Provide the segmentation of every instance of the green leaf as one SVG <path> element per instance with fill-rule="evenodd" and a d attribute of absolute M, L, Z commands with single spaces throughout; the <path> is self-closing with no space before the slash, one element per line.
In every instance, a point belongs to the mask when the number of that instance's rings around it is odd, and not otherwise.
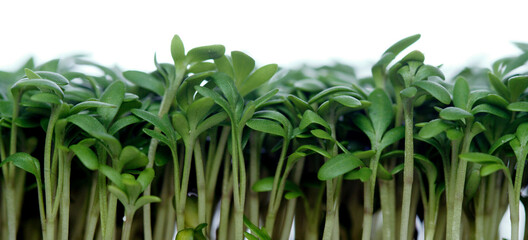
<path fill-rule="evenodd" d="M 122 73 L 124 77 L 131 82 L 140 87 L 151 91 L 159 95 L 159 96 L 163 96 L 164 94 L 165 88 L 163 84 L 157 79 L 153 76 L 149 74 L 143 72 L 137 71 L 126 71 Z"/>
<path fill-rule="evenodd" d="M 215 83 L 220 89 L 229 103 L 233 106 L 240 98 L 240 96 L 234 82 L 233 83 L 233 79 L 226 74 L 219 72 L 220 73 L 216 73 L 211 76 L 213 79 Z"/>
<path fill-rule="evenodd" d="M 242 84 L 253 70 L 255 67 L 255 62 L 253 58 L 242 52 L 238 51 L 233 51 L 232 50 L 231 55 L 233 66 L 234 74 L 234 78 L 237 86 L 241 86 Z"/>
<path fill-rule="evenodd" d="M 427 80 L 429 77 L 436 76 L 442 79 L 445 79 L 445 77 L 443 73 L 436 67 L 429 65 L 421 65 L 415 75 L 414 80 L 415 83 L 419 81 Z"/>
<path fill-rule="evenodd" d="M 239 88 L 239 91 L 242 96 L 244 96 L 256 89 L 263 84 L 270 80 L 278 70 L 278 65 L 276 64 L 268 64 L 258 69 L 247 78 Z"/>
<path fill-rule="evenodd" d="M 164 135 L 159 132 L 156 131 L 151 129 L 145 128 L 143 128 L 143 132 L 145 133 L 152 138 L 156 139 L 165 144 L 168 146 L 172 146 L 171 141 Z"/>
<path fill-rule="evenodd" d="M 384 52 L 384 54 L 388 53 L 392 53 L 395 55 L 397 55 L 405 49 L 420 39 L 421 35 L 420 34 L 416 34 L 411 36 L 410 36 L 400 40 L 399 41 L 395 43 Z"/>
<path fill-rule="evenodd" d="M 292 168 L 295 163 L 306 156 L 307 156 L 307 154 L 303 152 L 295 151 L 295 152 L 289 155 L 287 159 L 286 169 L 288 169 Z"/>
<path fill-rule="evenodd" d="M 176 240 L 194 240 L 194 229 L 190 228 L 185 228 L 187 229 L 179 230 L 176 237 Z"/>
<path fill-rule="evenodd" d="M 521 95 L 528 87 L 528 76 L 513 76 L 515 77 L 511 77 L 508 81 L 508 87 L 510 94 L 510 100 L 513 102 L 518 100 L 518 99 Z"/>
<path fill-rule="evenodd" d="M 42 91 L 43 90 L 51 91 L 53 92 L 62 99 L 64 97 L 64 93 L 62 89 L 54 82 L 50 80 L 44 79 L 21 79 L 14 83 L 11 87 L 11 91 L 14 96 L 18 95 L 19 92 L 23 89 L 32 88 L 36 88 Z"/>
<path fill-rule="evenodd" d="M 146 166 L 148 163 L 148 158 L 145 154 L 135 147 L 130 145 L 128 145 L 123 148 L 119 156 L 118 168 L 119 170 L 124 169 L 135 169 Z"/>
<path fill-rule="evenodd" d="M 475 115 L 478 113 L 482 113 L 491 114 L 504 119 L 509 119 L 510 117 L 507 112 L 506 112 L 503 110 L 502 109 L 490 104 L 488 104 L 482 103 L 484 104 L 480 104 L 474 107 L 471 111 L 472 114 Z"/>
<path fill-rule="evenodd" d="M 528 112 L 528 102 L 512 102 L 514 103 L 510 103 L 507 107 L 508 110 L 516 112 Z"/>
<path fill-rule="evenodd" d="M 415 154 L 414 157 L 416 161 L 417 165 L 427 177 L 429 183 L 434 183 L 436 180 L 438 175 L 438 171 L 436 167 L 433 162 L 432 162 L 424 156 L 423 155 Z"/>
<path fill-rule="evenodd" d="M 95 100 L 86 100 L 88 101 L 84 101 L 77 104 L 70 109 L 70 115 L 73 115 L 90 108 L 98 108 L 102 107 L 109 108 L 116 108 L 117 106 L 113 104 L 103 102 Z"/>
<path fill-rule="evenodd" d="M 227 56 L 224 55 L 224 56 L 214 59 L 214 62 L 219 72 L 222 72 L 228 75 L 232 78 L 234 78 L 234 72 L 233 67 Z"/>
<path fill-rule="evenodd" d="M 198 125 L 196 128 L 196 133 L 199 134 L 200 134 L 205 131 L 218 125 L 222 122 L 227 119 L 227 114 L 224 112 L 219 112 L 205 119 L 205 120 L 198 124 Z"/>
<path fill-rule="evenodd" d="M 319 129 L 315 129 L 310 131 L 312 134 L 313 135 L 318 138 L 323 139 L 329 140 L 335 142 L 335 140 L 330 134 L 323 130 Z"/>
<path fill-rule="evenodd" d="M 488 154 L 494 154 L 496 150 L 500 148 L 501 146 L 515 138 L 515 135 L 513 134 L 509 134 L 505 135 L 496 140 L 490 148 L 489 147 Z"/>
<path fill-rule="evenodd" d="M 104 165 L 100 165 L 98 170 L 115 184 L 118 188 L 123 189 L 124 189 L 124 185 L 120 175 L 119 172 L 111 167 Z"/>
<path fill-rule="evenodd" d="M 364 166 L 363 162 L 358 158 L 351 153 L 344 153 L 336 156 L 330 159 L 324 163 L 318 171 L 318 180 L 329 180 L 342 175 L 356 168 Z"/>
<path fill-rule="evenodd" d="M 287 97 L 289 101 L 293 103 L 298 112 L 303 113 L 307 110 L 313 110 L 311 106 L 305 101 L 296 96 L 292 95 L 290 95 Z"/>
<path fill-rule="evenodd" d="M 361 167 L 363 168 L 356 169 L 349 172 L 345 174 L 343 178 L 347 180 L 358 180 L 358 178 L 361 182 L 365 182 L 369 180 L 371 175 L 372 175 L 372 171 L 371 169 L 366 167 Z"/>
<path fill-rule="evenodd" d="M 183 60 L 185 56 L 184 44 L 183 43 L 181 39 L 178 35 L 174 35 L 171 42 L 171 55 L 175 65 L 180 65 L 177 63 L 181 63 Z"/>
<path fill-rule="evenodd" d="M 526 146 L 528 142 L 528 123 L 523 123 L 518 126 L 515 134 L 521 145 L 522 146 Z"/>
<path fill-rule="evenodd" d="M 73 115 L 68 117 L 67 120 L 80 128 L 92 136 L 102 141 L 107 144 L 110 150 L 112 155 L 118 155 L 121 151 L 121 145 L 119 141 L 114 137 L 108 134 L 105 129 L 103 125 L 95 118 L 89 115 L 79 114 Z"/>
<path fill-rule="evenodd" d="M 443 120 L 439 119 L 434 119 L 427 123 L 421 128 L 419 132 L 419 136 L 426 139 L 431 138 L 443 132 L 452 127 L 452 126 L 444 122 Z"/>
<path fill-rule="evenodd" d="M 109 85 L 100 97 L 100 101 L 111 104 L 116 106 L 118 108 L 97 108 L 97 112 L 101 117 L 103 123 L 107 126 L 115 118 L 118 111 L 124 99 L 125 93 L 125 86 L 123 82 L 119 81 L 114 81 Z"/>
<path fill-rule="evenodd" d="M 299 127 L 301 130 L 306 129 L 309 125 L 314 124 L 316 124 L 322 126 L 328 130 L 330 130 L 331 129 L 328 123 L 316 113 L 310 110 L 308 110 L 304 112 L 303 116 L 299 125 Z"/>
<path fill-rule="evenodd" d="M 301 192 L 287 192 L 284 196 L 285 199 L 289 200 L 297 198 L 303 196 L 303 193 Z"/>
<path fill-rule="evenodd" d="M 470 199 L 474 197 L 479 187 L 481 180 L 481 176 L 478 170 L 477 169 L 473 169 L 468 171 L 468 176 L 466 182 L 464 191 L 465 197 L 466 198 Z"/>
<path fill-rule="evenodd" d="M 471 113 L 461 108 L 455 107 L 448 107 L 441 110 L 440 115 L 441 118 L 447 120 L 461 120 L 467 118 L 472 118 L 473 116 Z"/>
<path fill-rule="evenodd" d="M 161 199 L 159 197 L 147 195 L 148 196 L 142 196 L 138 199 L 136 201 L 134 205 L 134 209 L 136 210 L 144 206 L 144 205 L 152 203 L 156 203 L 161 202 Z"/>
<path fill-rule="evenodd" d="M 113 123 L 108 130 L 108 132 L 110 135 L 114 135 L 119 131 L 124 128 L 129 126 L 133 124 L 141 122 L 141 120 L 137 117 L 133 115 L 131 115 L 121 118 Z"/>
<path fill-rule="evenodd" d="M 186 114 L 190 125 L 196 127 L 198 123 L 202 121 L 208 114 L 210 109 L 214 106 L 214 101 L 210 98 L 206 97 L 195 100 L 193 103 L 192 102 L 189 106 Z"/>
<path fill-rule="evenodd" d="M 217 67 L 216 67 L 215 63 L 209 62 L 198 62 L 189 67 L 188 72 L 191 73 L 196 73 L 194 74 L 208 72 L 216 70 Z"/>
<path fill-rule="evenodd" d="M 253 233 L 259 238 L 262 240 L 271 240 L 271 238 L 264 228 L 262 229 L 260 229 L 252 223 L 251 222 L 245 215 L 243 218 L 244 225 L 246 225 L 251 231 Z"/>
<path fill-rule="evenodd" d="M 260 179 L 253 184 L 252 189 L 255 192 L 266 192 L 271 191 L 273 187 L 273 183 L 274 179 L 273 177 L 268 177 Z"/>
<path fill-rule="evenodd" d="M 189 124 L 185 116 L 180 112 L 175 112 L 172 116 L 172 125 L 177 133 L 186 141 L 190 140 L 191 136 L 191 129 L 189 129 Z"/>
<path fill-rule="evenodd" d="M 11 162 L 14 165 L 19 168 L 34 175 L 37 179 L 38 180 L 40 180 L 40 164 L 38 160 L 27 153 L 23 152 L 20 152 L 13 154 L 8 157 L 3 161 L 1 162 L 0 167 L 7 163 Z"/>
<path fill-rule="evenodd" d="M 34 73 L 38 74 L 42 79 L 46 79 L 50 80 L 54 82 L 58 85 L 61 86 L 68 85 L 70 82 L 68 79 L 61 75 L 55 72 L 43 71 L 35 71 Z"/>
<path fill-rule="evenodd" d="M 285 130 L 283 129 L 281 125 L 274 121 L 263 119 L 251 119 L 245 124 L 249 127 L 254 130 L 266 133 L 284 137 L 287 137 Z"/>
<path fill-rule="evenodd" d="M 168 118 L 166 114 L 161 120 L 158 116 L 150 112 L 144 110 L 138 109 L 133 109 L 131 112 L 138 117 L 148 122 L 153 125 L 157 128 L 161 130 L 163 133 L 168 134 L 173 131 Z"/>
<path fill-rule="evenodd" d="M 117 187 L 111 185 L 109 186 L 108 187 L 108 191 L 115 195 L 126 208 L 130 203 L 131 205 L 129 198 L 125 192 Z"/>
<path fill-rule="evenodd" d="M 311 98 L 308 103 L 311 104 L 319 101 L 320 100 L 324 99 L 324 98 L 333 94 L 342 93 L 351 93 L 355 91 L 351 88 L 346 86 L 335 86 L 333 87 L 327 88 L 323 90 Z M 293 97 L 298 99 L 299 98 L 295 96 L 291 96 Z M 302 101 L 304 102 L 305 101 L 301 100 Z"/>
<path fill-rule="evenodd" d="M 303 80 L 299 80 L 294 82 L 293 85 L 296 88 L 302 91 L 311 92 L 316 92 L 321 91 L 327 88 L 326 85 L 319 80 L 315 79 L 305 79 Z"/>
<path fill-rule="evenodd" d="M 477 122 L 474 123 L 471 128 L 470 132 L 472 136 L 473 137 L 486 130 L 486 129 L 483 124 L 477 121 Z"/>
<path fill-rule="evenodd" d="M 97 170 L 99 165 L 97 155 L 87 146 L 81 144 L 71 145 L 70 149 L 74 152 L 85 167 L 91 170 Z"/>
<path fill-rule="evenodd" d="M 258 240 L 260 239 L 254 236 L 250 233 L 248 232 L 244 232 L 244 237 L 248 239 L 249 240 Z"/>
<path fill-rule="evenodd" d="M 231 109 L 229 103 L 221 96 L 216 92 L 208 88 L 203 87 L 199 86 L 195 86 L 195 88 L 199 94 L 205 97 L 208 97 L 213 99 L 216 104 L 217 104 L 225 110 L 228 115 L 232 115 Z"/>
<path fill-rule="evenodd" d="M 448 138 L 449 139 L 453 141 L 454 140 L 458 140 L 462 139 L 463 136 L 464 138 L 464 132 L 463 134 L 460 130 L 453 128 L 446 130 L 446 135 Z"/>
<path fill-rule="evenodd" d="M 360 107 L 362 104 L 359 100 L 354 97 L 346 95 L 339 95 L 341 96 L 336 96 L 330 99 L 332 100 L 339 103 L 345 107 L 354 108 Z"/>
<path fill-rule="evenodd" d="M 390 171 L 391 175 L 395 175 L 399 173 L 404 170 L 404 168 L 405 164 L 401 163 L 403 164 L 399 164 L 397 165 Z"/>
<path fill-rule="evenodd" d="M 44 103 L 55 104 L 61 104 L 62 102 L 60 98 L 57 95 L 49 93 L 37 93 L 35 94 L 34 94 L 29 98 L 33 101 Z"/>
<path fill-rule="evenodd" d="M 465 160 L 469 162 L 472 162 L 481 164 L 485 164 L 494 163 L 501 164 L 503 163 L 501 159 L 495 156 L 489 154 L 476 152 L 472 152 L 468 153 L 464 153 L 459 155 L 460 158 Z"/>
<path fill-rule="evenodd" d="M 490 72 L 489 71 L 488 76 L 489 80 L 491 84 L 491 85 L 500 96 L 506 99 L 511 99 L 511 95 L 509 90 L 503 82 L 496 76 Z"/>
<path fill-rule="evenodd" d="M 302 145 L 295 151 L 300 152 L 302 152 L 308 150 L 317 153 L 322 156 L 326 158 L 331 158 L 331 155 L 325 150 L 319 147 L 312 145 Z"/>
<path fill-rule="evenodd" d="M 185 58 L 186 62 L 190 64 L 203 61 L 210 59 L 215 59 L 224 56 L 225 51 L 225 47 L 222 45 L 211 45 L 207 46 L 204 46 L 191 49 L 187 54 Z"/>
<path fill-rule="evenodd" d="M 393 112 L 391 100 L 385 91 L 381 89 L 376 89 L 369 94 L 368 100 L 373 103 L 368 109 L 368 115 L 372 124 L 373 129 L 376 135 L 376 139 L 380 139 L 392 122 L 394 114 Z M 366 129 L 361 128 L 365 132 Z"/>
<path fill-rule="evenodd" d="M 364 151 L 357 151 L 353 152 L 354 156 L 358 157 L 360 159 L 369 159 L 373 156 L 375 155 L 376 151 L 372 150 L 366 150 Z"/>
<path fill-rule="evenodd" d="M 356 114 L 352 119 L 353 123 L 363 131 L 371 141 L 375 142 L 376 140 L 376 133 L 374 130 L 374 128 L 371 121 L 365 116 L 361 114 Z M 380 133 L 380 135 L 382 134 L 384 133 Z"/>
<path fill-rule="evenodd" d="M 418 90 L 414 87 L 410 87 L 406 88 L 401 91 L 400 90 L 400 95 L 401 95 L 406 98 L 412 98 L 416 95 L 417 91 Z"/>
<path fill-rule="evenodd" d="M 451 101 L 451 97 L 449 93 L 446 88 L 439 84 L 435 82 L 429 81 L 418 81 L 413 84 L 413 85 L 422 89 L 429 93 L 432 96 L 444 104 L 449 104 Z"/>
<path fill-rule="evenodd" d="M 141 185 L 141 190 L 144 191 L 152 181 L 154 177 L 155 173 L 153 169 L 151 168 L 145 168 L 139 175 L 137 178 L 137 182 Z"/>
<path fill-rule="evenodd" d="M 238 119 L 238 127 L 239 129 L 243 129 L 247 122 L 248 121 L 253 117 L 255 110 L 255 106 L 254 102 L 249 102 L 243 110 L 242 116 L 241 117 L 239 121 Z"/>
<path fill-rule="evenodd" d="M 258 109 L 265 103 L 279 92 L 279 89 L 275 89 L 270 91 L 265 94 L 254 100 L 255 107 L 256 111 Z"/>
<path fill-rule="evenodd" d="M 25 68 L 24 71 L 28 79 L 42 79 L 42 77 L 31 70 L 27 68 Z"/>
<path fill-rule="evenodd" d="M 468 82 L 464 79 L 464 78 L 460 77 L 456 80 L 453 90 L 453 103 L 455 107 L 465 110 L 469 109 L 468 108 L 467 104 L 468 102 L 470 91 Z"/>
<path fill-rule="evenodd" d="M 402 139 L 405 135 L 405 131 L 403 126 L 398 126 L 400 127 L 393 128 L 389 130 L 384 134 L 382 139 L 379 145 L 379 147 L 378 151 L 380 151 L 391 145 L 396 142 Z"/>
<path fill-rule="evenodd" d="M 480 175 L 483 177 L 490 175 L 497 171 L 501 170 L 509 172 L 509 169 L 505 166 L 502 164 L 490 164 L 483 166 L 480 170 Z M 507 175 L 509 175 L 508 173 Z"/>
<path fill-rule="evenodd" d="M 377 178 L 379 178 L 383 180 L 392 180 L 393 178 L 392 174 L 385 168 L 382 164 L 378 163 L 377 172 Z"/>

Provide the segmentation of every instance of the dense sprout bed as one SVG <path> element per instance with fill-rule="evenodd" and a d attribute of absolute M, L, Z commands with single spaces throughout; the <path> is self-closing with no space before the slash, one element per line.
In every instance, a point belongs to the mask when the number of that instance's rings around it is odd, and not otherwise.
<path fill-rule="evenodd" d="M 37 66 L 31 59 L 15 72 L 0 72 L 0 83 L 1 239 L 172 239 L 290 239 L 414 239 L 417 218 L 425 239 L 497 239 L 499 222 L 509 205 L 511 212 L 511 238 L 519 240 L 519 210 L 524 167 L 528 150 L 528 103 L 526 99 L 528 47 L 519 43 L 520 55 L 497 60 L 489 69 L 466 68 L 451 79 L 445 79 L 441 67 L 428 65 L 422 52 L 412 51 L 404 56 L 397 56 L 420 38 L 419 34 L 401 40 L 390 47 L 372 67 L 370 77 L 358 78 L 353 67 L 344 64 L 281 70 L 275 63 L 256 67 L 254 59 L 239 50 L 227 53 L 222 45 L 203 46 L 186 51 L 179 37 L 174 36 L 171 46 L 172 63 L 156 63 L 153 72 L 124 71 L 99 65 L 79 57 L 56 59 Z"/>

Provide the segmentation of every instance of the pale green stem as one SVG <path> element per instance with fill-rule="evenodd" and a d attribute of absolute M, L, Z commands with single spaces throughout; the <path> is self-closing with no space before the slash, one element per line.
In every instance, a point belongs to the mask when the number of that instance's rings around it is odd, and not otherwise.
<path fill-rule="evenodd" d="M 261 138 L 259 132 L 252 131 L 250 135 L 250 157 L 249 162 L 250 160 L 249 167 L 249 186 L 253 186 L 257 182 L 259 178 L 260 159 Z M 248 193 L 248 202 L 247 206 L 248 218 L 251 222 L 256 224 L 258 227 L 259 219 L 259 202 L 258 193 L 250 189 Z"/>
<path fill-rule="evenodd" d="M 283 175 L 281 180 L 282 169 L 284 164 L 284 160 L 287 153 L 289 142 L 286 138 L 284 140 L 277 168 L 275 174 L 270 199 L 266 221 L 266 229 L 271 236 L 273 236 L 273 231 L 275 223 L 275 218 L 277 213 L 280 206 L 281 201 L 287 176 L 288 172 Z M 280 182 L 280 188 L 279 185 L 279 180 Z"/>
<path fill-rule="evenodd" d="M 405 141 L 404 164 L 404 175 L 403 180 L 404 184 L 403 189 L 403 196 L 402 201 L 400 229 L 400 239 L 404 240 L 408 238 L 408 227 L 410 215 L 411 207 L 411 199 L 413 183 L 414 171 L 414 162 L 413 129 L 413 98 L 409 99 L 404 99 L 403 107 L 404 111 L 405 131 Z"/>
<path fill-rule="evenodd" d="M 60 205 L 61 205 L 60 211 L 61 229 L 61 239 L 65 240 L 69 239 L 69 221 L 70 199 L 70 184 L 71 166 L 71 162 L 72 158 L 69 156 L 64 160 L 63 176 L 64 180 L 63 181 L 61 201 Z"/>
<path fill-rule="evenodd" d="M 180 189 L 179 195 L 177 201 L 177 213 L 179 214 L 180 218 L 185 216 L 184 212 L 185 210 L 187 198 L 188 190 L 188 186 L 193 154 L 194 144 L 190 144 L 185 146 L 185 154 L 184 159 L 182 176 Z M 177 219 L 178 231 L 184 230 L 185 226 L 185 218 L 181 219 Z"/>
<path fill-rule="evenodd" d="M 484 235 L 485 231 L 484 226 L 485 228 L 484 219 L 485 221 L 484 215 L 485 217 L 485 202 L 486 188 L 482 187 L 480 189 L 479 187 L 477 198 L 475 204 L 475 240 L 482 240 L 486 239 L 486 235 Z M 484 186 L 484 180 L 481 180 L 481 186 Z"/>
<path fill-rule="evenodd" d="M 383 234 L 383 239 L 387 240 L 396 239 L 396 226 L 395 203 L 395 196 L 393 191 L 391 191 L 394 186 L 394 180 L 379 180 L 380 203 L 382 212 L 383 220 L 383 224 L 382 228 Z"/>
<path fill-rule="evenodd" d="M 363 223 L 363 228 L 362 239 L 365 240 L 370 240 L 371 238 L 372 219 L 373 213 L 373 201 L 372 196 L 373 194 L 371 193 L 372 189 L 370 186 L 371 184 L 372 178 L 364 183 L 364 202 Z"/>
<path fill-rule="evenodd" d="M 288 201 L 286 208 L 285 223 L 282 231 L 280 237 L 281 240 L 288 240 L 291 234 L 291 229 L 295 212 L 296 205 L 297 201 L 297 198 Z M 293 180 L 295 184 L 299 184 L 302 176 L 304 165 L 305 159 L 303 158 L 298 160 L 296 164 L 293 176 Z"/>
<path fill-rule="evenodd" d="M 453 219 L 453 212 L 455 203 L 454 196 L 455 187 L 456 179 L 456 171 L 458 163 L 458 159 L 460 143 L 460 140 L 455 140 L 451 142 L 451 163 L 449 171 L 451 173 L 448 175 L 446 175 L 446 201 L 447 209 L 446 214 L 447 218 L 446 223 L 446 239 L 452 239 L 452 235 L 451 226 Z"/>
<path fill-rule="evenodd" d="M 200 142 L 197 140 L 195 144 L 194 152 L 195 154 L 195 164 L 196 176 L 198 196 L 198 215 L 199 223 L 206 223 L 210 226 L 210 223 L 206 217 L 206 193 L 205 178 L 204 167 Z M 206 231 L 207 233 L 210 231 Z"/>
<path fill-rule="evenodd" d="M 451 234 L 453 240 L 459 240 L 462 233 L 461 231 L 462 217 L 462 203 L 464 200 L 464 188 L 466 180 L 467 162 L 465 159 L 459 159 L 458 163 L 456 179 L 454 179 L 455 187 L 454 195 L 453 216 L 451 228 L 452 233 Z M 471 137 L 470 133 L 472 124 L 471 120 L 467 120 L 467 123 L 464 135 L 464 140 L 462 144 L 462 149 L 461 154 L 468 152 L 471 142 Z"/>
<path fill-rule="evenodd" d="M 9 170 L 5 171 L 9 174 L 4 174 L 6 180 L 5 183 L 7 187 L 6 189 L 7 191 L 5 195 L 6 201 L 8 234 L 9 236 L 9 240 L 17 240 L 17 229 L 16 208 L 14 183 L 16 170 L 14 164 L 8 163 L 6 167 Z M 15 154 L 17 151 L 17 127 L 16 122 L 18 117 L 19 109 L 20 95 L 16 96 L 13 102 L 13 113 L 11 129 L 10 142 L 10 148 L 9 155 Z"/>
<path fill-rule="evenodd" d="M 125 211 L 125 220 L 123 224 L 122 234 L 121 236 L 121 240 L 129 240 L 130 238 L 131 229 L 133 221 L 134 213 L 134 211 Z"/>
<path fill-rule="evenodd" d="M 230 132 L 230 127 L 223 127 L 221 132 L 220 139 L 216 148 L 215 154 L 211 165 L 207 164 L 210 168 L 206 169 L 207 179 L 206 178 L 207 184 L 206 183 L 207 193 L 207 210 L 206 212 L 208 221 L 211 221 L 212 217 L 214 203 L 215 191 L 219 173 L 222 161 L 222 157 L 224 156 L 225 148 Z"/>
<path fill-rule="evenodd" d="M 522 159 L 517 159 L 517 168 L 515 173 L 515 177 L 513 189 L 509 190 L 514 192 L 509 194 L 510 198 L 510 216 L 512 225 L 511 234 L 512 237 L 511 240 L 519 240 L 519 207 L 520 195 L 522 184 L 523 174 L 525 165 L 526 157 L 526 146 L 522 146 L 522 152 L 520 158 Z"/>
<path fill-rule="evenodd" d="M 230 174 L 229 165 L 229 159 L 227 156 L 224 161 L 224 167 L 222 187 L 221 208 L 220 217 L 220 221 L 218 233 L 218 240 L 227 240 L 229 223 L 229 218 L 230 206 L 231 198 L 233 190 L 232 182 L 234 177 Z"/>
<path fill-rule="evenodd" d="M 94 175 L 92 183 L 92 188 L 90 194 L 89 207 L 87 212 L 85 230 L 84 236 L 84 240 L 93 240 L 94 238 L 95 233 L 98 219 L 100 211 L 99 210 L 100 205 L 98 196 L 96 196 L 99 191 L 98 190 L 98 186 L 97 182 L 99 177 Z"/>
<path fill-rule="evenodd" d="M 106 239 L 110 240 L 114 239 L 115 232 L 116 218 L 117 201 L 117 197 L 113 194 L 110 194 L 108 201 L 108 208 L 107 223 L 108 225 L 106 229 Z"/>
<path fill-rule="evenodd" d="M 334 201 L 335 189 L 334 180 L 327 180 L 326 183 L 326 189 L 327 203 L 326 210 L 325 223 L 323 233 L 323 240 L 329 240 L 336 239 L 332 236 L 333 234 L 333 230 L 335 222 L 335 216 L 334 218 L 335 212 L 335 199 Z"/>

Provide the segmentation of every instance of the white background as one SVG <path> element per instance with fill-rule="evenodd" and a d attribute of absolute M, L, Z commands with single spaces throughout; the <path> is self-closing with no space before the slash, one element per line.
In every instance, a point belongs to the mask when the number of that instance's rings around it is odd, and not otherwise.
<path fill-rule="evenodd" d="M 528 1 L 450 1 L 413 1 L 409 0 L 387 1 L 339 1 L 335 0 L 301 1 L 275 0 L 247 1 L 192 1 L 121 1 L 100 0 L 82 1 L 71 0 L 35 1 L 12 1 L 2 0 L 0 4 L 0 70 L 12 70 L 30 56 L 35 56 L 38 63 L 75 53 L 90 54 L 90 59 L 105 65 L 117 65 L 126 70 L 132 69 L 148 71 L 153 70 L 153 54 L 157 53 L 160 61 L 170 62 L 170 40 L 174 34 L 179 34 L 187 48 L 210 44 L 224 44 L 228 51 L 241 50 L 255 58 L 258 64 L 276 63 L 284 67 L 294 67 L 306 62 L 313 64 L 323 64 L 338 60 L 361 67 L 363 75 L 368 74 L 370 66 L 377 60 L 385 49 L 401 38 L 418 33 L 423 37 L 412 47 L 425 53 L 426 63 L 436 65 L 444 64 L 442 69 L 450 75 L 464 66 L 487 66 L 497 58 L 520 53 L 510 42 L 515 41 L 528 42 Z"/>

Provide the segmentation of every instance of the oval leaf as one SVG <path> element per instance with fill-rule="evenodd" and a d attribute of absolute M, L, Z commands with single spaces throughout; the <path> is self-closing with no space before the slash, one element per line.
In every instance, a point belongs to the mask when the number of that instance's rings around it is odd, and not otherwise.
<path fill-rule="evenodd" d="M 330 159 L 322 165 L 318 172 L 318 180 L 329 180 L 342 175 L 356 168 L 364 166 L 364 163 L 358 158 L 351 153 L 344 153 L 336 156 Z"/>
<path fill-rule="evenodd" d="M 472 118 L 473 116 L 471 113 L 461 108 L 455 107 L 448 107 L 446 108 L 441 110 L 440 115 L 441 118 L 447 120 L 461 120 L 467 118 Z"/>

